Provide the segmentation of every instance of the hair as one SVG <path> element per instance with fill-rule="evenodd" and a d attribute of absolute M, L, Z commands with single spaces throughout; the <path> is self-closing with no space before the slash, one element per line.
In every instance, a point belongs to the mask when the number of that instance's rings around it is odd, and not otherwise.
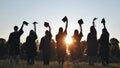
<path fill-rule="evenodd" d="M 59 29 L 59 33 L 63 33 L 63 28 L 61 26 Z"/>
<path fill-rule="evenodd" d="M 17 31 L 18 30 L 18 26 L 14 26 L 14 31 Z"/>
<path fill-rule="evenodd" d="M 91 26 L 90 29 L 90 31 L 93 31 L 94 30 L 94 26 Z"/>
<path fill-rule="evenodd" d="M 47 29 L 45 32 L 45 35 L 48 35 L 49 33 L 49 31 Z"/>
<path fill-rule="evenodd" d="M 77 29 L 74 31 L 74 35 L 77 35 L 78 34 L 78 30 Z"/>
<path fill-rule="evenodd" d="M 103 34 L 105 32 L 107 32 L 107 30 L 108 29 L 104 28 L 102 30 Z"/>
<path fill-rule="evenodd" d="M 97 32 L 94 26 L 91 26 L 90 28 L 90 32 L 93 33 L 97 34 Z"/>
<path fill-rule="evenodd" d="M 30 30 L 30 35 L 31 35 L 35 32 L 33 30 Z"/>

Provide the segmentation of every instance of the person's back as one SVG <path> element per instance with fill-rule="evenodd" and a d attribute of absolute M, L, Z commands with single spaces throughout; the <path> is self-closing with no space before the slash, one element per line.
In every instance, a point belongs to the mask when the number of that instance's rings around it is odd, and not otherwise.
<path fill-rule="evenodd" d="M 20 36 L 22 35 L 23 31 L 19 31 L 17 32 L 13 32 L 10 34 L 9 41 L 8 41 L 10 45 L 10 48 L 16 49 L 17 48 L 18 50 L 20 41 Z"/>
<path fill-rule="evenodd" d="M 59 56 L 64 56 L 66 52 L 66 50 L 65 39 L 64 41 L 65 37 L 63 33 L 62 34 L 58 34 L 56 35 L 57 47 L 57 51 L 58 49 Z"/>
<path fill-rule="evenodd" d="M 11 33 L 10 34 L 8 41 L 10 53 L 11 55 L 15 55 L 13 54 L 18 55 L 19 53 L 19 47 L 20 41 L 20 37 L 23 33 L 23 30 L 21 28 L 18 32 L 17 30 Z M 19 27 L 15 26 L 14 29 Z"/>
<path fill-rule="evenodd" d="M 48 51 L 49 50 L 51 45 L 50 44 L 50 39 L 49 39 L 45 36 L 41 38 L 41 40 L 40 49 L 44 51 Z"/>
<path fill-rule="evenodd" d="M 106 32 L 102 33 L 100 40 L 101 47 L 102 45 L 103 47 L 105 47 L 103 46 L 108 47 L 109 43 L 109 34 L 106 30 Z"/>
<path fill-rule="evenodd" d="M 109 56 L 109 34 L 106 29 L 103 29 L 103 32 L 101 36 L 99 41 L 100 45 L 100 55 L 103 56 Z"/>
<path fill-rule="evenodd" d="M 23 26 L 23 24 L 18 32 L 18 26 L 14 26 L 14 32 L 10 33 L 8 41 L 9 49 L 9 54 L 10 58 L 9 56 L 10 60 L 10 63 L 14 62 L 13 61 L 14 56 L 15 58 L 16 64 L 18 64 L 20 51 L 19 44 L 20 46 L 20 38 L 23 33 L 23 28 L 22 30 Z"/>
<path fill-rule="evenodd" d="M 100 38 L 99 41 L 100 44 L 99 49 L 99 54 L 101 58 L 102 64 L 102 65 L 106 66 L 105 65 L 109 64 L 109 32 L 108 32 L 106 27 L 105 24 L 105 19 L 103 18 L 101 22 L 103 24 L 104 28 L 102 29 L 102 33 Z"/>
<path fill-rule="evenodd" d="M 58 34 L 56 36 L 57 49 L 58 63 L 63 65 L 64 63 L 64 59 L 66 55 L 66 46 L 65 39 L 67 35 L 67 30 L 66 28 L 63 32 L 63 28 L 61 27 L 60 26 Z"/>
<path fill-rule="evenodd" d="M 33 53 L 33 55 L 35 55 L 37 47 L 36 49 L 36 45 L 35 40 L 37 39 L 37 35 L 35 33 L 34 35 L 30 35 L 28 36 L 26 41 L 27 51 L 29 53 Z"/>
<path fill-rule="evenodd" d="M 95 28 L 94 23 L 93 26 L 90 27 L 90 32 L 87 37 L 87 49 L 88 61 L 90 65 L 94 65 L 96 59 L 98 46 L 97 43 L 97 32 Z"/>
<path fill-rule="evenodd" d="M 32 30 L 31 30 L 29 35 L 26 39 L 26 46 L 27 60 L 27 64 L 34 64 L 34 58 L 36 55 L 36 48 L 37 50 L 35 41 L 37 38 L 36 32 L 35 32 Z"/>
<path fill-rule="evenodd" d="M 43 61 L 44 65 L 49 65 L 49 62 L 51 54 L 51 37 L 52 39 L 51 29 L 49 25 L 49 31 L 47 30 L 46 29 L 45 36 L 41 38 L 40 47 L 39 48 L 42 52 L 43 57 Z"/>
<path fill-rule="evenodd" d="M 96 30 L 92 25 L 91 32 L 88 34 L 87 39 L 87 43 L 88 47 L 87 45 L 87 51 L 88 55 L 93 56 L 97 55 L 97 35 Z"/>
<path fill-rule="evenodd" d="M 71 56 L 73 60 L 79 60 L 81 53 L 80 42 L 82 38 L 83 35 L 81 31 L 80 34 L 77 29 L 74 31 L 74 35 L 72 37 L 73 42 L 70 47 L 69 49 L 70 49 Z"/>

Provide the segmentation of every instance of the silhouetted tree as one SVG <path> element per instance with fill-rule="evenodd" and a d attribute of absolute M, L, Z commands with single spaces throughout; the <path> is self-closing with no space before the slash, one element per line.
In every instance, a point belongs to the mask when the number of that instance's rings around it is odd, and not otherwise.
<path fill-rule="evenodd" d="M 7 55 L 7 49 L 6 40 L 2 38 L 0 38 L 0 58 L 1 58 L 6 55 Z"/>
<path fill-rule="evenodd" d="M 110 45 L 111 49 L 111 52 L 112 56 L 116 56 L 116 57 L 120 56 L 119 53 L 120 55 L 119 50 L 119 42 L 116 38 L 112 38 L 110 39 L 110 43 L 111 47 Z"/>

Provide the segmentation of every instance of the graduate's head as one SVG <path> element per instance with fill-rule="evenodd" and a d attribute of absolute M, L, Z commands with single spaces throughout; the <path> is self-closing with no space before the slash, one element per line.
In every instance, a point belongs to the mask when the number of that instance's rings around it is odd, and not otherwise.
<path fill-rule="evenodd" d="M 97 34 L 97 32 L 94 26 L 91 26 L 90 29 L 90 33 Z"/>
<path fill-rule="evenodd" d="M 31 35 L 35 32 L 33 30 L 30 30 L 30 35 Z"/>
<path fill-rule="evenodd" d="M 78 31 L 77 28 L 74 32 L 74 35 L 78 35 Z"/>
<path fill-rule="evenodd" d="M 90 27 L 90 32 L 94 32 L 95 31 L 95 27 L 93 26 Z"/>
<path fill-rule="evenodd" d="M 14 26 L 14 30 L 15 32 L 18 31 L 18 26 Z"/>
<path fill-rule="evenodd" d="M 61 26 L 59 29 L 59 33 L 63 33 L 63 28 Z"/>
<path fill-rule="evenodd" d="M 45 32 L 46 37 L 47 36 L 49 35 L 49 31 L 47 29 Z"/>
<path fill-rule="evenodd" d="M 102 31 L 102 33 L 106 33 L 107 32 L 106 28 L 103 28 Z"/>

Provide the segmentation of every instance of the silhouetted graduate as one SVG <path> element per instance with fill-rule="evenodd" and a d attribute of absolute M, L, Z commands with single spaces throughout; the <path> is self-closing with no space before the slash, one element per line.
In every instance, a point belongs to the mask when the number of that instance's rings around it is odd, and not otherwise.
<path fill-rule="evenodd" d="M 72 36 L 72 40 L 73 42 L 71 46 L 70 47 L 70 52 L 73 62 L 75 62 L 79 61 L 79 60 L 81 53 L 80 42 L 83 36 L 82 29 L 81 23 L 82 25 L 83 23 L 82 19 L 81 18 L 78 22 L 78 23 L 80 27 L 80 34 L 79 31 L 77 29 L 74 31 L 74 35 Z"/>
<path fill-rule="evenodd" d="M 63 65 L 64 63 L 64 59 L 66 55 L 66 44 L 65 39 L 67 35 L 67 34 L 68 20 L 66 16 L 61 20 L 64 22 L 66 22 L 66 24 L 64 32 L 62 27 L 59 28 L 59 31 L 57 35 L 56 36 L 57 49 L 58 63 Z"/>
<path fill-rule="evenodd" d="M 26 48 L 27 58 L 27 64 L 34 64 L 34 58 L 36 55 L 36 51 L 37 47 L 36 46 L 36 42 L 35 42 L 37 38 L 36 29 L 36 22 L 32 23 L 34 24 L 34 30 L 30 30 L 29 36 L 27 36 L 25 46 L 26 44 Z"/>
<path fill-rule="evenodd" d="M 49 63 L 51 55 L 51 40 L 52 36 L 51 31 L 51 26 L 50 28 L 49 23 L 45 22 L 44 26 L 45 24 L 45 27 L 49 27 L 49 32 L 47 29 L 45 32 L 45 36 L 41 38 L 40 47 L 41 52 L 42 50 L 43 60 L 44 65 L 49 65 Z"/>
<path fill-rule="evenodd" d="M 15 60 L 15 62 L 18 63 L 19 59 L 20 50 L 19 46 L 20 42 L 20 38 L 23 33 L 23 28 L 24 24 L 27 25 L 28 23 L 24 21 L 20 29 L 21 30 L 18 30 L 18 26 L 14 26 L 14 32 L 10 33 L 8 41 L 9 46 L 9 50 L 10 62 L 11 64 L 13 61 L 14 58 Z"/>
<path fill-rule="evenodd" d="M 87 37 L 87 50 L 88 60 L 90 65 L 94 65 L 96 54 L 97 56 L 97 46 L 98 48 L 97 43 L 97 32 L 95 28 L 94 22 L 96 19 L 95 17 L 93 20 L 93 26 L 90 27 L 90 32 Z"/>
<path fill-rule="evenodd" d="M 105 22 L 104 17 L 101 22 L 102 24 L 103 22 L 104 28 L 102 29 L 102 33 L 99 41 L 100 45 L 100 50 L 99 50 L 102 62 L 103 65 L 105 65 L 109 64 L 109 33 L 106 28 L 105 26 Z"/>

